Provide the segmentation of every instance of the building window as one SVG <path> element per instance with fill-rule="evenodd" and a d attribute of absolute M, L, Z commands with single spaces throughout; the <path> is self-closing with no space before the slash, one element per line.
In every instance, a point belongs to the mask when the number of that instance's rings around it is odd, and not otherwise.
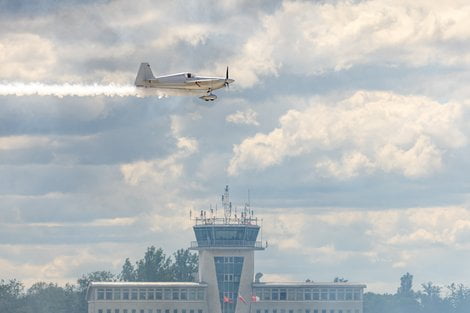
<path fill-rule="evenodd" d="M 305 313 L 310 313 L 310 311 L 311 310 L 307 309 L 306 308 Z"/>
<path fill-rule="evenodd" d="M 145 310 L 144 309 L 140 309 L 140 313 L 145 313 Z"/>
<path fill-rule="evenodd" d="M 115 309 L 114 313 L 115 312 L 116 313 L 120 313 L 120 310 L 119 309 Z"/>
<path fill-rule="evenodd" d="M 271 290 L 267 288 L 264 288 L 263 291 L 263 296 L 262 300 L 271 300 Z"/>
<path fill-rule="evenodd" d="M 129 289 L 123 289 L 123 293 L 122 296 L 123 300 L 129 300 Z"/>
<path fill-rule="evenodd" d="M 123 313 L 128 313 L 128 310 L 127 309 L 123 309 Z"/>
<path fill-rule="evenodd" d="M 164 289 L 164 300 L 171 300 L 171 289 Z"/>
<path fill-rule="evenodd" d="M 181 289 L 180 292 L 180 296 L 181 300 L 187 300 L 187 289 Z"/>
<path fill-rule="evenodd" d="M 137 300 L 138 298 L 138 289 L 131 289 L 131 300 Z"/>
<path fill-rule="evenodd" d="M 330 312 L 331 313 L 335 313 L 335 310 L 331 309 Z"/>
<path fill-rule="evenodd" d="M 273 288 L 271 294 L 272 301 L 273 300 L 279 300 L 279 289 L 275 288 Z"/>
<path fill-rule="evenodd" d="M 289 313 L 294 313 L 294 311 L 295 310 L 291 309 L 290 308 Z"/>
<path fill-rule="evenodd" d="M 361 290 L 356 288 L 356 289 L 353 290 L 354 301 L 355 300 L 361 300 Z"/>
<path fill-rule="evenodd" d="M 182 313 L 186 313 L 186 309 L 182 309 Z"/>
<path fill-rule="evenodd" d="M 140 289 L 139 292 L 139 300 L 146 300 L 147 290 L 145 289 Z M 140 312 L 143 313 L 145 312 Z"/>
<path fill-rule="evenodd" d="M 296 291 L 296 299 L 297 301 L 301 301 L 305 300 L 303 298 L 303 290 L 302 288 L 298 288 Z"/>
<path fill-rule="evenodd" d="M 312 290 L 309 288 L 305 288 L 304 291 L 304 298 L 306 301 L 310 301 L 312 298 Z"/>
<path fill-rule="evenodd" d="M 112 300 L 112 290 L 111 288 L 107 288 L 105 292 L 106 294 L 106 300 Z"/>
<path fill-rule="evenodd" d="M 132 311 L 132 313 L 136 313 L 136 309 L 132 309 L 131 313 Z"/>
<path fill-rule="evenodd" d="M 104 300 L 104 289 L 98 289 L 97 292 L 97 300 Z"/>
<path fill-rule="evenodd" d="M 346 300 L 345 299 L 345 292 L 344 288 L 338 288 L 337 293 L 337 300 L 342 301 Z"/>
<path fill-rule="evenodd" d="M 172 300 L 179 300 L 179 289 L 174 289 L 176 288 L 172 289 Z"/>
<path fill-rule="evenodd" d="M 326 309 L 322 309 L 322 313 L 326 313 L 328 311 Z"/>
<path fill-rule="evenodd" d="M 336 289 L 329 289 L 329 300 L 335 301 L 336 299 Z"/>
<path fill-rule="evenodd" d="M 347 288 L 346 291 L 345 296 L 345 300 L 352 300 L 353 298 L 352 294 L 352 290 L 351 288 Z"/>
<path fill-rule="evenodd" d="M 287 296 L 289 301 L 294 301 L 295 299 L 295 289 L 289 288 L 287 290 Z"/>
<path fill-rule="evenodd" d="M 158 300 L 162 300 L 162 289 L 159 288 L 155 290 L 155 299 Z"/>
<path fill-rule="evenodd" d="M 121 289 L 117 288 L 116 288 L 113 290 L 114 300 L 121 300 Z"/>
<path fill-rule="evenodd" d="M 320 292 L 320 299 L 323 300 L 328 300 L 328 289 L 321 289 Z M 323 312 L 321 313 L 325 313 L 327 312 Z"/>
<path fill-rule="evenodd" d="M 312 300 L 317 301 L 320 299 L 320 292 L 318 288 L 314 288 L 312 291 Z"/>
<path fill-rule="evenodd" d="M 154 300 L 154 289 L 147 289 L 147 300 Z"/>
<path fill-rule="evenodd" d="M 103 311 L 104 310 L 100 309 L 99 308 L 98 313 L 103 313 Z"/>
<path fill-rule="evenodd" d="M 313 313 L 318 313 L 318 309 L 314 309 Z"/>
<path fill-rule="evenodd" d="M 287 300 L 287 290 L 285 288 L 281 288 L 279 291 L 279 300 Z"/>
<path fill-rule="evenodd" d="M 111 313 L 111 309 L 107 309 L 106 312 L 107 313 Z"/>
<path fill-rule="evenodd" d="M 198 313 L 203 313 L 203 310 L 202 309 L 198 309 Z"/>
<path fill-rule="evenodd" d="M 194 310 L 192 309 L 190 309 L 190 313 L 194 313 Z"/>
<path fill-rule="evenodd" d="M 178 313 L 178 311 L 179 310 L 175 309 L 174 308 L 173 313 Z"/>
<path fill-rule="evenodd" d="M 188 290 L 188 299 L 191 300 L 196 300 L 196 289 L 194 288 L 192 288 Z"/>
<path fill-rule="evenodd" d="M 280 309 L 280 313 L 286 313 L 286 310 L 284 309 Z"/>
<path fill-rule="evenodd" d="M 270 310 L 266 309 L 265 308 L 264 313 L 269 313 L 269 311 Z"/>
<path fill-rule="evenodd" d="M 170 310 L 169 309 L 165 309 L 165 313 L 170 313 Z"/>

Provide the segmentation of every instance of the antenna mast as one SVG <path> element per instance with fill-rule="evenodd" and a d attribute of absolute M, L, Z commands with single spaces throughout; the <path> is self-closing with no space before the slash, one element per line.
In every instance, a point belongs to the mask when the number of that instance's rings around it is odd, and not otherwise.
<path fill-rule="evenodd" d="M 224 193 L 222 196 L 222 202 L 224 209 L 224 215 L 226 222 L 229 222 L 231 215 L 232 204 L 231 204 L 229 196 L 229 187 L 230 186 L 226 185 Z"/>

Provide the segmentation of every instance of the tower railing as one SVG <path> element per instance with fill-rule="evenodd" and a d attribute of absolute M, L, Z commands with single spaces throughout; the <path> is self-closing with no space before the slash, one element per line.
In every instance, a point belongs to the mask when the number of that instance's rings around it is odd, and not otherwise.
<path fill-rule="evenodd" d="M 264 246 L 262 241 L 257 241 L 237 240 L 213 240 L 209 241 L 191 241 L 191 248 L 215 247 L 246 247 L 259 249 L 263 249 L 266 247 Z"/>

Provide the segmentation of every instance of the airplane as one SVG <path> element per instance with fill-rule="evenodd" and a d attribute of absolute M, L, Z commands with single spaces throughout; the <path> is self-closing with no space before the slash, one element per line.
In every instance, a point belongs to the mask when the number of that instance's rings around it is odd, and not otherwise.
<path fill-rule="evenodd" d="M 198 98 L 207 101 L 214 101 L 217 97 L 212 91 L 223 87 L 227 87 L 235 81 L 229 78 L 229 70 L 227 66 L 225 77 L 214 77 L 198 76 L 192 73 L 186 72 L 154 77 L 149 63 L 141 63 L 135 82 L 135 86 L 141 88 L 155 88 L 165 90 L 174 90 L 191 92 L 199 94 L 204 93 L 204 94 Z"/>

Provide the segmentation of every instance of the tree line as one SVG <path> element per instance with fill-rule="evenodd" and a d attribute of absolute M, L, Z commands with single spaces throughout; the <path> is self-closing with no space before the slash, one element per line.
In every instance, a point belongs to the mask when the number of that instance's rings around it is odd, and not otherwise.
<path fill-rule="evenodd" d="M 26 290 L 23 283 L 15 279 L 9 280 L 0 279 L 0 313 L 87 313 L 86 291 L 89 284 L 95 281 L 130 281 L 153 282 L 157 281 L 176 282 L 194 281 L 194 276 L 198 268 L 198 256 L 187 249 L 178 250 L 169 258 L 162 249 L 151 246 L 146 251 L 143 258 L 132 264 L 129 258 L 125 260 L 120 273 L 116 274 L 109 271 L 97 271 L 82 275 L 75 284 L 66 284 L 63 288 L 56 283 L 38 282 Z"/>
<path fill-rule="evenodd" d="M 179 249 L 169 257 L 164 253 L 163 249 L 152 246 L 146 250 L 143 258 L 133 263 L 128 257 L 124 262 L 120 273 L 114 274 L 109 271 L 97 271 L 82 275 L 75 284 L 67 284 L 63 287 L 55 283 L 37 282 L 27 289 L 20 281 L 14 279 L 10 280 L 0 279 L 0 313 L 87 313 L 87 304 L 85 296 L 88 285 L 94 281 L 139 281 L 144 282 L 163 281 L 195 281 L 195 274 L 198 268 L 198 256 L 187 249 Z M 413 291 L 413 276 L 407 273 L 400 278 L 400 286 L 394 294 L 383 294 L 368 292 L 364 294 L 364 313 L 470 313 L 470 289 L 461 284 L 453 283 L 444 288 L 429 282 L 421 285 L 421 290 Z M 334 282 L 346 282 L 346 279 L 337 277 Z"/>

